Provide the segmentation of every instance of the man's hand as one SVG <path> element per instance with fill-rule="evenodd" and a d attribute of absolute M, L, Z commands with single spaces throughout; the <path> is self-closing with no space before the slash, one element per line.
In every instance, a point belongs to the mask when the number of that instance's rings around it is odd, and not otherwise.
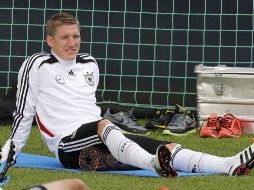
<path fill-rule="evenodd" d="M 0 182 L 4 180 L 5 179 L 5 175 L 9 167 L 15 163 L 14 156 L 15 152 L 14 149 L 15 147 L 12 140 L 10 139 L 8 140 L 7 140 L 5 144 L 1 150 L 0 151 Z"/>

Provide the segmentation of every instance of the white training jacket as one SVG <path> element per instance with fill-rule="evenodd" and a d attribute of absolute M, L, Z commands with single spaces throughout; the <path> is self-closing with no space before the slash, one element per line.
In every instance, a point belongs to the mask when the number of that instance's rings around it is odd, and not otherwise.
<path fill-rule="evenodd" d="M 26 59 L 20 69 L 18 76 L 18 86 L 16 101 L 16 109 L 14 113 L 14 120 L 10 137 L 13 141 L 15 146 L 16 156 L 25 144 L 30 133 L 33 120 L 35 115 L 42 138 L 46 143 L 50 151 L 57 155 L 58 146 L 60 141 L 63 137 L 71 134 L 79 127 L 83 124 L 99 120 L 101 119 L 101 110 L 96 104 L 96 99 L 95 94 L 99 80 L 99 71 L 98 66 L 94 58 L 88 54 L 78 54 L 76 60 L 72 61 L 63 61 L 53 53 L 39 53 L 33 55 Z"/>

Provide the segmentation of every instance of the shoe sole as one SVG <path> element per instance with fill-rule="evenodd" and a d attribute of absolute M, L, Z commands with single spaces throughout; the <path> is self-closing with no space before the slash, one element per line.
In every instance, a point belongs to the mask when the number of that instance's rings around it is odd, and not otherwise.
<path fill-rule="evenodd" d="M 254 167 L 254 154 L 253 154 L 250 160 L 246 163 L 242 165 L 233 172 L 233 176 L 237 176 L 248 175 L 253 167 Z"/>
<path fill-rule="evenodd" d="M 217 131 L 215 130 L 205 131 L 199 130 L 199 136 L 203 138 L 219 138 L 219 135 Z"/>
<path fill-rule="evenodd" d="M 220 132 L 218 136 L 220 138 L 228 138 L 226 137 L 235 138 L 239 138 L 243 135 L 241 134 L 237 135 L 231 134 L 222 134 L 221 136 Z"/>
<path fill-rule="evenodd" d="M 210 135 L 212 134 L 208 135 L 204 135 L 200 134 L 200 137 L 205 138 L 218 138 L 216 139 L 220 138 L 216 135 Z"/>
<path fill-rule="evenodd" d="M 162 177 L 167 177 L 172 178 L 177 176 L 178 175 L 176 169 L 170 166 L 169 166 L 171 159 L 171 154 L 169 150 L 163 145 L 158 148 L 158 152 L 157 155 L 159 155 L 159 161 L 160 165 L 162 168 L 162 169 L 165 173 L 166 174 L 162 174 L 160 171 L 160 175 L 164 176 Z M 165 154 L 167 155 L 168 163 L 165 163 L 163 158 L 165 155 Z"/>
<path fill-rule="evenodd" d="M 242 136 L 234 135 L 221 135 L 223 136 L 218 136 L 218 138 L 240 138 Z"/>
<path fill-rule="evenodd" d="M 197 129 L 193 129 L 191 130 L 190 130 L 184 133 L 173 133 L 168 130 L 164 130 L 163 133 L 165 135 L 181 136 L 184 136 L 196 133 L 197 131 Z"/>
<path fill-rule="evenodd" d="M 12 141 L 11 140 L 10 148 L 8 152 L 8 156 L 6 160 L 5 161 L 1 161 L 0 164 L 0 182 L 4 180 L 5 180 L 6 176 L 4 175 L 7 173 L 9 166 L 9 162 L 10 164 L 13 160 L 14 150 L 15 147 Z"/>
<path fill-rule="evenodd" d="M 125 134 L 130 134 L 140 136 L 148 136 L 150 133 L 150 131 L 144 134 L 131 132 L 127 131 L 126 131 L 122 129 L 122 133 Z"/>
<path fill-rule="evenodd" d="M 164 125 L 153 125 L 152 127 L 150 126 L 145 128 L 150 129 L 155 129 L 153 130 L 160 129 L 164 129 L 168 126 Z"/>

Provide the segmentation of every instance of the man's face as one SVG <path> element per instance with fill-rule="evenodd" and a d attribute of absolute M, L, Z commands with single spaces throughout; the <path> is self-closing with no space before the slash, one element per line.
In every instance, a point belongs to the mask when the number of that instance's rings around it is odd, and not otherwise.
<path fill-rule="evenodd" d="M 62 59 L 66 61 L 70 61 L 75 59 L 78 53 L 79 53 L 81 40 L 80 36 L 80 32 L 79 27 L 75 24 L 71 25 L 63 25 L 56 28 L 56 32 L 54 36 L 47 36 L 46 40 L 48 44 L 52 49 L 55 54 L 56 54 Z"/>

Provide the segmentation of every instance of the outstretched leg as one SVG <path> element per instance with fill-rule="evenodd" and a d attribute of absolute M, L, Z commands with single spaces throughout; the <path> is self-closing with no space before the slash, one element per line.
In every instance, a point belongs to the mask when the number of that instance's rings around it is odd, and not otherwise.
<path fill-rule="evenodd" d="M 241 175 L 248 174 L 250 170 L 254 167 L 254 143 L 248 147 L 234 156 L 230 157 L 221 157 L 208 154 L 200 152 L 198 152 L 183 148 L 179 145 L 171 150 L 172 156 L 172 166 L 176 168 L 177 170 L 187 172 L 196 172 L 215 173 L 222 174 L 237 175 Z"/>

